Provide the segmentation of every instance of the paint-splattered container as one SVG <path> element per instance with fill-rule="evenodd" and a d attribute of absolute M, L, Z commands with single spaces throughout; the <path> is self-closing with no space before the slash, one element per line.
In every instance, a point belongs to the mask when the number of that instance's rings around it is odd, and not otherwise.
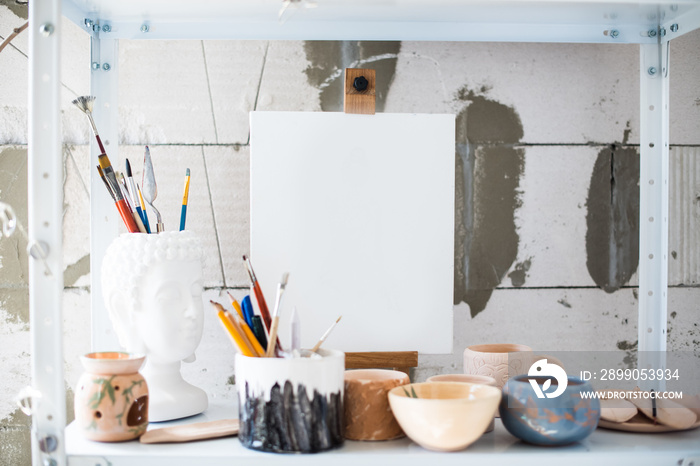
<path fill-rule="evenodd" d="M 115 442 L 129 440 L 139 437 L 146 431 L 148 424 L 148 389 L 145 378 L 138 372 L 146 356 L 121 352 L 95 352 L 81 357 L 81 362 L 85 371 L 79 379 L 76 387 L 74 407 L 75 419 L 80 431 L 87 439 L 105 442 Z"/>
<path fill-rule="evenodd" d="M 343 352 L 334 350 L 318 350 L 320 357 L 280 358 L 254 358 L 236 354 L 235 370 L 238 395 L 240 428 L 239 438 L 244 447 L 268 452 L 313 453 L 332 449 L 342 445 L 344 438 L 343 404 L 345 359 Z"/>

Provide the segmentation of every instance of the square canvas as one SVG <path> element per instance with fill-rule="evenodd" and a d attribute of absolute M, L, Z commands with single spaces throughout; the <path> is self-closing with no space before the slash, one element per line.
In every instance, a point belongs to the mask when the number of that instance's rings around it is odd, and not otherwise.
<path fill-rule="evenodd" d="M 418 351 L 424 353 L 448 353 L 452 351 L 454 240 L 455 115 L 433 114 L 390 114 L 360 115 L 324 112 L 251 112 L 251 260 L 272 314 L 278 282 L 285 271 L 291 274 L 282 303 L 280 341 L 285 349 L 290 343 L 289 331 L 292 309 L 296 306 L 301 322 L 302 347 L 311 348 L 331 324 L 342 314 L 342 319 L 323 346 L 344 351 Z"/>

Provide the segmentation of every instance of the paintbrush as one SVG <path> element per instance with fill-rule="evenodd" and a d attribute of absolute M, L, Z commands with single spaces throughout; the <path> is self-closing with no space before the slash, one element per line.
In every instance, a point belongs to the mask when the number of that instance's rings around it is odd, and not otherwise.
<path fill-rule="evenodd" d="M 188 197 L 190 181 L 190 169 L 187 167 L 186 172 L 184 190 L 183 198 L 182 203 L 180 225 L 180 231 L 183 231 L 185 229 L 186 215 L 188 201 Z"/>
<path fill-rule="evenodd" d="M 262 290 L 254 272 L 250 259 L 245 255 L 243 255 L 243 259 L 246 265 L 254 292 L 263 321 L 268 331 L 270 330 L 271 322 L 271 318 Z"/>
<path fill-rule="evenodd" d="M 311 351 L 315 353 L 316 352 L 318 351 L 321 346 L 341 319 L 342 315 L 328 328 L 328 329 L 312 349 Z"/>
<path fill-rule="evenodd" d="M 134 181 L 130 163 L 128 159 L 125 160 L 126 170 L 126 179 L 128 183 L 129 190 L 132 200 L 133 206 L 135 207 L 136 211 L 141 219 L 147 233 L 150 233 L 150 228 L 145 218 L 142 210 L 138 192 Z"/>
<path fill-rule="evenodd" d="M 164 226 L 162 222 L 162 218 L 160 213 L 153 204 L 157 196 L 157 185 L 155 179 L 154 171 L 151 157 L 149 147 L 146 145 L 144 156 L 144 168 L 142 180 L 143 196 L 146 202 L 156 214 L 157 225 L 156 226 L 157 233 L 164 231 Z"/>
<path fill-rule="evenodd" d="M 289 273 L 284 273 L 280 282 L 278 285 L 276 299 L 273 314 L 269 340 L 270 341 L 265 356 L 268 357 L 273 357 L 278 340 L 277 336 L 279 324 L 279 316 L 281 301 L 287 284 Z"/>
<path fill-rule="evenodd" d="M 96 97 L 92 96 L 79 96 L 71 102 L 78 107 L 82 111 L 86 114 L 88 118 L 92 128 L 93 132 L 99 146 L 101 155 L 106 153 L 106 151 L 99 135 L 92 115 L 93 103 Z"/>
<path fill-rule="evenodd" d="M 97 169 L 100 177 L 105 185 L 105 186 L 113 200 L 114 201 L 116 201 L 114 194 L 111 189 L 109 184 L 106 179 L 104 173 L 99 165 L 97 165 Z"/>
<path fill-rule="evenodd" d="M 113 169 L 110 161 L 107 155 L 103 153 L 98 158 L 99 163 L 105 178 L 108 182 L 112 192 L 116 206 L 129 232 L 139 232 L 139 229 L 135 222 L 133 217 L 123 197 Z"/>
<path fill-rule="evenodd" d="M 136 224 L 138 228 L 141 233 L 147 233 L 147 232 L 140 216 L 137 212 L 135 208 L 128 188 L 126 182 L 125 178 L 122 173 L 117 171 L 116 176 L 121 188 L 122 194 L 130 210 Z"/>
<path fill-rule="evenodd" d="M 137 192 L 138 194 L 143 216 L 143 218 L 144 224 L 149 234 L 150 232 L 151 234 L 150 225 L 148 219 L 145 203 L 140 188 L 137 183 L 136 189 L 137 187 Z"/>

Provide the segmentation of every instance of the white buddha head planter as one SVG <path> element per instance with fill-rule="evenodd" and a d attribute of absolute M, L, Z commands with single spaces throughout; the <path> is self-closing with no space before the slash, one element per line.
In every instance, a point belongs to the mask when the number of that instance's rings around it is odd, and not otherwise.
<path fill-rule="evenodd" d="M 197 414 L 205 410 L 208 404 L 206 395 L 202 390 L 187 383 L 180 374 L 180 361 L 194 361 L 194 353 L 201 340 L 203 330 L 202 275 L 204 252 L 194 232 L 185 230 L 152 234 L 124 233 L 108 247 L 102 265 L 102 284 L 104 300 L 120 343 L 127 351 L 146 354 L 146 364 L 143 371 L 150 393 L 149 420 L 156 421 L 174 419 Z"/>

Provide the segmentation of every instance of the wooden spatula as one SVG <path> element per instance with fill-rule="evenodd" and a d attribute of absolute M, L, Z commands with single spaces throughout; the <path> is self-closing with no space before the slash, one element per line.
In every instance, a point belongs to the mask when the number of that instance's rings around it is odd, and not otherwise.
<path fill-rule="evenodd" d="M 239 419 L 227 419 L 225 420 L 211 421 L 156 429 L 148 431 L 140 437 L 140 442 L 145 444 L 160 443 L 176 443 L 217 438 L 235 435 L 239 432 Z"/>

